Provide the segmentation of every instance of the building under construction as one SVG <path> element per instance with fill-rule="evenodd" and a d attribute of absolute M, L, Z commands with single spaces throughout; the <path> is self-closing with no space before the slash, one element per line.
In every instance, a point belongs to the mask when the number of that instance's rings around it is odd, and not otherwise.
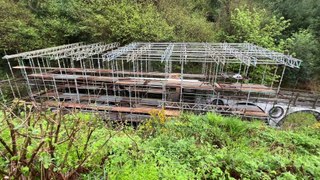
<path fill-rule="evenodd" d="M 178 116 L 181 112 L 188 111 L 199 113 L 212 111 L 224 114 L 229 114 L 253 118 L 268 119 L 270 124 L 276 124 L 288 114 L 293 112 L 304 111 L 315 113 L 320 113 L 320 101 L 317 93 L 284 91 L 281 87 L 286 68 L 299 68 L 302 62 L 301 60 L 248 43 L 157 43 L 139 42 L 120 47 L 118 43 L 107 44 L 103 43 L 88 44 L 80 43 L 71 44 L 17 54 L 4 56 L 3 59 L 7 60 L 11 73 L 8 82 L 15 98 L 24 98 L 22 91 L 28 91 L 27 99 L 47 108 L 79 109 L 83 111 L 93 111 L 98 112 L 109 119 L 118 120 L 139 121 L 149 117 L 151 111 L 164 109 L 167 116 Z M 27 89 L 22 90 L 22 85 L 14 80 L 22 77 Z"/>

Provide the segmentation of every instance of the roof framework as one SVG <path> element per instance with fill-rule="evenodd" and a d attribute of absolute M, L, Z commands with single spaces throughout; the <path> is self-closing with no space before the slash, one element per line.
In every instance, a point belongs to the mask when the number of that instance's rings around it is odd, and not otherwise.
<path fill-rule="evenodd" d="M 302 61 L 291 56 L 265 49 L 255 45 L 247 43 L 156 43 L 140 42 L 138 43 L 132 43 L 128 45 L 106 53 L 102 55 L 104 61 L 119 60 L 133 61 L 137 60 L 160 61 L 162 62 L 167 61 L 177 61 L 181 62 L 183 59 L 187 62 L 212 62 L 224 64 L 227 63 L 242 63 L 248 66 L 255 66 L 259 64 L 265 64 L 284 65 L 293 68 L 299 68 Z"/>
<path fill-rule="evenodd" d="M 102 59 L 105 61 L 120 60 L 125 60 L 128 62 L 137 60 L 158 61 L 163 62 L 170 61 L 174 62 L 178 61 L 193 62 L 213 62 L 218 64 L 235 63 L 242 63 L 248 66 L 255 66 L 259 64 L 263 64 L 284 65 L 293 68 L 299 68 L 302 61 L 291 56 L 269 50 L 250 43 L 159 43 L 139 42 L 135 42 L 119 48 L 119 43 L 113 43 L 109 44 L 103 43 L 85 44 L 81 42 L 79 43 L 69 44 L 60 46 L 37 50 L 11 55 L 4 56 L 3 59 L 20 59 L 43 58 L 57 59 L 69 58 L 78 61 L 95 55 L 102 54 Z"/>
<path fill-rule="evenodd" d="M 77 43 L 48 48 L 22 53 L 11 55 L 7 55 L 2 58 L 5 59 L 22 59 L 43 58 L 48 58 L 57 60 L 60 59 L 66 58 L 70 58 L 73 60 L 81 60 L 104 52 L 118 47 L 120 43 L 112 43 L 108 44 L 104 43 L 99 43 L 89 44 L 87 45 L 81 42 Z"/>

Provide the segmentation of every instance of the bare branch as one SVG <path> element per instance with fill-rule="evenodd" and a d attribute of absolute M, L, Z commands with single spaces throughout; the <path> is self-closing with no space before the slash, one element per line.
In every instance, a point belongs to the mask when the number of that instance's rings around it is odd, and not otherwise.
<path fill-rule="evenodd" d="M 83 151 L 80 157 L 82 158 L 83 154 L 85 154 L 87 150 L 88 144 L 92 135 L 92 133 L 96 130 L 94 129 L 93 129 L 89 131 L 86 141 L 85 145 L 83 149 Z"/>
<path fill-rule="evenodd" d="M 11 149 L 10 148 L 2 138 L 0 136 L 0 141 L 1 143 L 5 148 L 11 155 L 11 156 L 15 156 L 14 155 Z"/>
<path fill-rule="evenodd" d="M 9 128 L 11 138 L 12 144 L 12 150 L 13 156 L 17 155 L 17 147 L 16 138 L 16 134 L 14 129 L 14 125 L 7 119 L 5 111 L 4 113 L 7 124 Z"/>
<path fill-rule="evenodd" d="M 41 148 L 45 141 L 42 141 L 34 151 L 32 154 L 32 155 L 28 163 L 27 164 L 29 167 L 30 165 L 37 154 Z"/>
<path fill-rule="evenodd" d="M 64 161 L 62 162 L 61 167 L 62 169 L 64 166 L 66 161 L 67 161 L 69 153 L 69 151 L 72 146 L 75 139 L 75 134 L 80 130 L 78 124 L 80 120 L 79 118 L 78 118 L 74 125 L 74 126 L 71 133 L 68 137 L 69 137 L 69 142 L 66 153 L 64 157 Z"/>

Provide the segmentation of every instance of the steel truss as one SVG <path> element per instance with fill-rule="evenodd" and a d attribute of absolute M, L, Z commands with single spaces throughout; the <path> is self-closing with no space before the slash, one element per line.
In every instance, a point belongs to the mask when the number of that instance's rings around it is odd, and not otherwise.
<path fill-rule="evenodd" d="M 259 57 L 267 57 L 271 59 L 272 59 L 280 64 L 283 64 L 289 67 L 294 68 L 299 68 L 302 62 L 302 60 L 300 60 L 291 56 L 282 54 L 282 53 L 277 52 L 266 49 L 253 44 L 245 43 L 241 45 L 243 46 L 242 47 L 246 48 L 246 50 Z"/>
<path fill-rule="evenodd" d="M 222 112 L 231 112 L 232 108 L 230 106 L 226 106 L 213 104 L 203 104 L 191 103 L 179 102 L 161 101 L 160 103 L 162 107 L 167 107 L 175 109 L 188 110 L 196 111 L 211 112 L 221 111 Z"/>
<path fill-rule="evenodd" d="M 13 55 L 7 55 L 2 58 L 5 59 L 22 59 L 43 58 L 47 58 L 57 60 L 65 58 L 70 58 L 70 59 L 79 61 L 80 60 L 85 59 L 92 56 L 97 55 L 109 50 L 117 48 L 119 45 L 119 43 L 112 43 L 108 44 L 104 43 L 98 43 L 86 45 L 83 43 L 73 43 L 75 44 L 71 44 L 65 45 L 49 48 L 32 51 L 24 53 L 21 53 Z"/>
<path fill-rule="evenodd" d="M 186 57 L 186 62 L 209 62 L 225 64 L 226 63 L 243 63 L 248 66 L 255 66 L 259 64 L 284 65 L 293 68 L 299 68 L 302 61 L 300 60 L 284 54 L 268 50 L 253 44 L 245 43 L 146 43 L 140 42 L 138 43 L 132 43 L 116 50 L 107 53 L 103 55 L 104 60 L 123 60 L 130 61 L 132 57 L 126 55 L 133 53 L 138 49 L 145 46 L 150 47 L 139 51 L 140 52 L 139 57 L 136 57 L 135 60 L 141 60 L 156 61 L 164 62 L 169 60 L 172 61 L 180 62 L 182 57 Z"/>

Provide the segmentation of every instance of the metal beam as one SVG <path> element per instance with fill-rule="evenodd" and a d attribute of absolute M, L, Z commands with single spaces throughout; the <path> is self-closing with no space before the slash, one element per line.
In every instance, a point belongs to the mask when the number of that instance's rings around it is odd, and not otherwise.
<path fill-rule="evenodd" d="M 244 51 L 240 51 L 240 50 L 226 43 L 223 43 L 222 47 L 225 52 L 226 53 L 230 54 L 236 58 L 240 61 L 248 66 L 252 65 L 255 66 L 256 66 L 257 62 L 257 58 L 254 57 L 249 55 L 249 54 Z"/>
<path fill-rule="evenodd" d="M 137 48 L 138 44 L 136 43 L 132 43 L 123 47 L 121 47 L 113 51 L 103 54 L 102 57 L 103 61 L 109 61 L 114 60 L 121 56 L 126 54 L 131 51 Z"/>
<path fill-rule="evenodd" d="M 43 55 L 47 53 L 51 53 L 57 51 L 59 51 L 72 48 L 79 46 L 83 44 L 84 43 L 81 42 L 77 43 L 70 44 L 59 46 L 49 48 L 41 49 L 33 51 L 32 51 L 21 53 L 11 55 L 7 55 L 2 58 L 5 59 L 12 59 L 17 58 L 26 59 L 29 57 L 27 56 L 37 57 Z"/>
<path fill-rule="evenodd" d="M 143 55 L 147 53 L 147 51 L 151 49 L 151 44 L 149 43 L 145 45 L 144 45 L 137 49 L 132 50 L 132 51 L 127 54 L 127 62 L 134 61 L 141 57 Z"/>
<path fill-rule="evenodd" d="M 206 43 L 205 46 L 207 52 L 214 62 L 223 64 L 224 66 L 226 61 L 226 60 L 222 53 L 221 53 L 219 49 L 216 48 L 211 46 L 210 44 Z"/>
<path fill-rule="evenodd" d="M 174 46 L 174 44 L 170 43 L 167 47 L 163 54 L 162 54 L 161 58 L 161 62 L 166 61 L 168 61 L 172 54 Z"/>
<path fill-rule="evenodd" d="M 300 60 L 291 56 L 287 55 L 277 52 L 266 49 L 256 45 L 247 43 L 248 44 L 244 44 L 244 48 L 245 46 L 249 51 L 254 52 L 257 54 L 262 55 L 271 59 L 279 63 L 280 64 L 282 64 L 292 68 L 298 68 L 301 66 L 302 60 Z"/>

